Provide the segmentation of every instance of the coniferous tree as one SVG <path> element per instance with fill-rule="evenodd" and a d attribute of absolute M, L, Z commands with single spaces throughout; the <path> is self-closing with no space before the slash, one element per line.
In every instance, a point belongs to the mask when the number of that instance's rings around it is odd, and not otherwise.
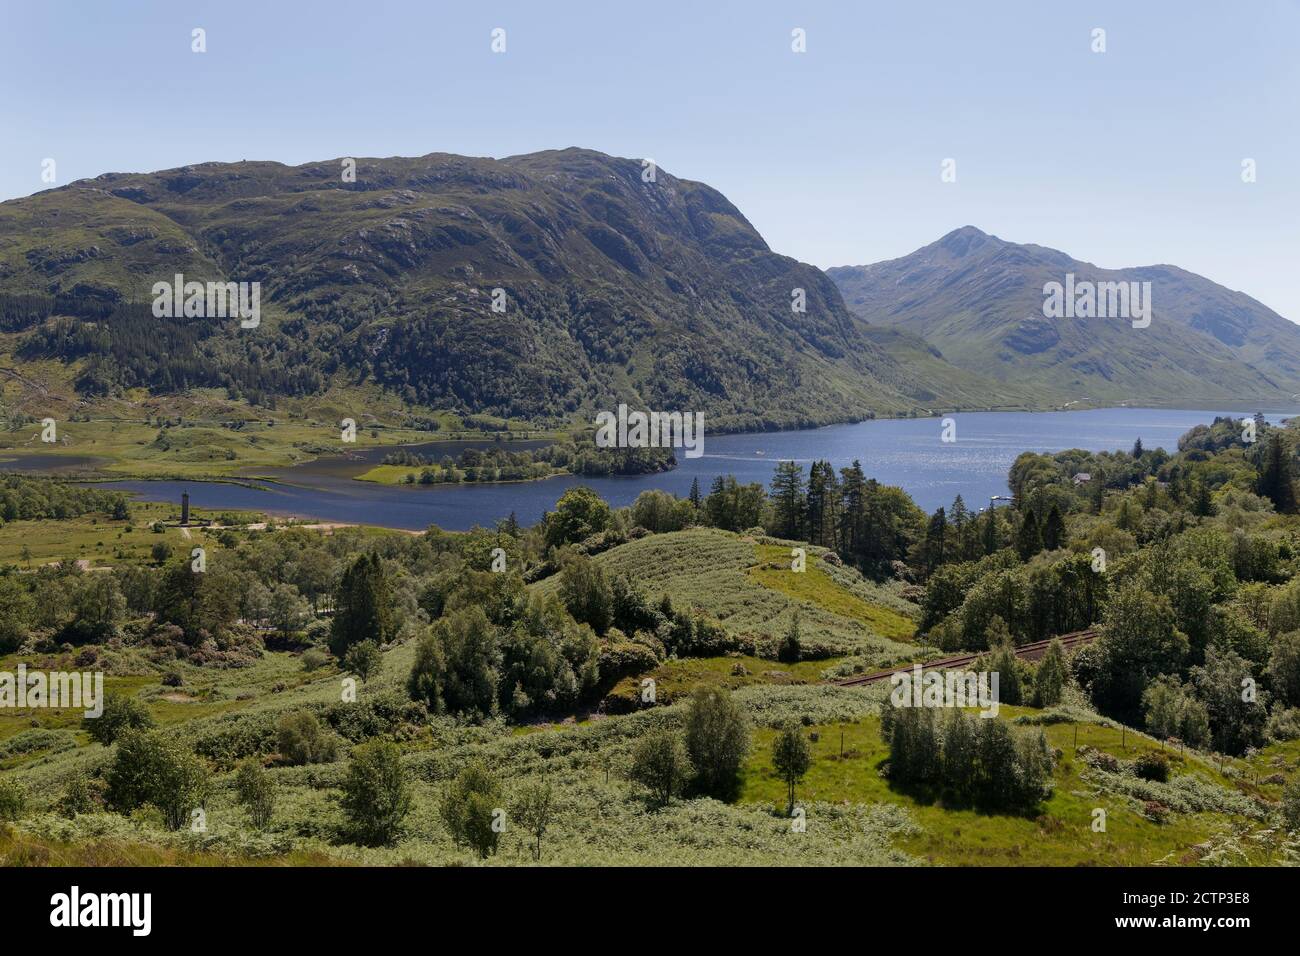
<path fill-rule="evenodd" d="M 812 544 L 827 547 L 837 547 L 836 531 L 839 491 L 833 467 L 828 461 L 816 461 L 811 465 L 806 498 L 805 526 L 808 540 Z"/>
<path fill-rule="evenodd" d="M 993 554 L 1000 549 L 1000 536 L 998 530 L 995 509 L 991 507 L 986 511 L 982 532 L 982 540 L 983 552 L 986 556 Z"/>
<path fill-rule="evenodd" d="M 931 518 L 927 526 L 926 533 L 920 547 L 920 564 L 927 577 L 947 559 L 947 547 L 948 527 L 945 509 L 940 507 Z"/>
<path fill-rule="evenodd" d="M 850 468 L 841 469 L 840 508 L 840 550 L 842 554 L 857 559 L 861 552 L 866 520 L 866 480 L 860 462 L 855 460 Z"/>
<path fill-rule="evenodd" d="M 952 549 L 957 560 L 963 561 L 972 559 L 975 555 L 971 546 L 970 533 L 973 523 L 972 515 L 966 505 L 962 496 L 958 494 L 952 504 L 949 514 L 954 539 Z"/>
<path fill-rule="evenodd" d="M 1120 507 L 1116 514 L 1115 524 L 1118 529 L 1123 530 L 1132 530 L 1136 523 L 1132 513 L 1132 510 L 1129 498 L 1125 497 L 1121 502 Z"/>
<path fill-rule="evenodd" d="M 1287 514 L 1295 513 L 1296 507 L 1296 495 L 1292 465 L 1290 455 L 1283 442 L 1280 435 L 1275 434 L 1271 438 L 1260 469 L 1256 487 L 1259 494 L 1270 499 L 1278 513 Z"/>
<path fill-rule="evenodd" d="M 1043 542 L 1037 518 L 1032 508 L 1026 512 L 1021 522 L 1016 541 L 1016 548 L 1022 560 L 1027 560 L 1042 550 Z"/>
<path fill-rule="evenodd" d="M 1158 506 L 1159 485 L 1157 481 L 1153 479 L 1148 479 L 1145 491 L 1144 509 L 1152 509 Z"/>
<path fill-rule="evenodd" d="M 1174 505 L 1181 504 L 1183 497 L 1183 486 L 1182 473 L 1179 466 L 1173 464 L 1168 471 L 1166 485 L 1165 489 L 1170 502 Z"/>
<path fill-rule="evenodd" d="M 1191 506 L 1191 510 L 1194 515 L 1202 517 L 1214 516 L 1215 511 L 1209 488 L 1203 481 L 1198 481 L 1196 487 Z"/>
<path fill-rule="evenodd" d="M 1046 550 L 1053 551 L 1065 547 L 1067 543 L 1067 534 L 1065 524 L 1058 505 L 1054 503 L 1049 512 L 1043 528 L 1043 545 Z"/>
<path fill-rule="evenodd" d="M 358 558 L 344 573 L 338 589 L 330 645 L 333 652 L 341 658 L 352 645 L 367 640 L 372 640 L 381 645 L 393 640 L 396 627 L 391 589 L 378 554 L 372 552 Z"/>
<path fill-rule="evenodd" d="M 1091 477 L 1089 490 L 1090 508 L 1092 514 L 1097 515 L 1101 514 L 1104 505 L 1105 489 L 1105 484 L 1103 476 L 1098 473 Z"/>
<path fill-rule="evenodd" d="M 695 510 L 698 512 L 702 506 L 702 498 L 699 485 L 698 476 L 693 479 L 688 499 Z"/>
<path fill-rule="evenodd" d="M 776 536 L 791 539 L 802 538 L 805 493 L 803 467 L 792 460 L 783 460 L 777 464 L 770 493 L 775 519 L 771 533 Z"/>

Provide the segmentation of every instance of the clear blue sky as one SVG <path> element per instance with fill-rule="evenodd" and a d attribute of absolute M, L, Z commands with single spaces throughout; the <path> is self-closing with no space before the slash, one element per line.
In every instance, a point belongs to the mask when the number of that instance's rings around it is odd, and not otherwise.
<path fill-rule="evenodd" d="M 293 164 L 338 156 L 416 155 L 436 151 L 496 156 L 576 145 L 630 157 L 652 156 L 668 172 L 717 186 L 748 216 L 774 249 L 821 266 L 864 263 L 905 254 L 959 225 L 972 224 L 1010 240 L 1046 244 L 1107 267 L 1172 262 L 1244 291 L 1300 322 L 1300 6 L 1296 0 L 1090 3 L 1037 2 L 652 2 L 291 2 L 284 0 L 198 2 L 4 2 L 0 31 L 0 199 L 37 192 L 42 158 L 56 158 L 60 184 L 110 171 L 154 170 L 208 160 L 271 159 Z M 507 53 L 496 56 L 488 48 L 493 27 L 507 29 Z M 1242 184 L 1239 164 L 1246 156 L 1258 161 L 1258 182 Z M 208 53 L 190 53 L 191 28 L 206 28 Z M 807 29 L 808 53 L 791 53 L 790 30 Z M 1107 53 L 1090 52 L 1092 28 L 1107 29 Z M 940 182 L 940 162 L 957 160 L 957 183 Z"/>

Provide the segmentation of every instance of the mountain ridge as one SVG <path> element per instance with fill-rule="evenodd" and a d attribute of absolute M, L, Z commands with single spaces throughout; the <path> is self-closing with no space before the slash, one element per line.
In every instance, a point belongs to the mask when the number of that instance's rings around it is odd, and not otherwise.
<path fill-rule="evenodd" d="M 273 162 L 207 163 L 150 173 L 110 173 L 0 205 L 0 293 L 98 301 L 110 307 L 147 301 L 151 284 L 182 272 L 188 279 L 260 281 L 267 320 L 262 336 L 199 330 L 197 348 L 205 364 L 223 370 L 202 382 L 242 390 L 237 366 L 275 366 L 281 354 L 394 391 L 413 405 L 522 417 L 571 416 L 626 400 L 654 407 L 704 409 L 722 426 L 761 427 L 793 426 L 916 411 L 922 386 L 864 334 L 828 277 L 817 268 L 774 253 L 739 210 L 713 188 L 656 169 L 654 182 L 642 181 L 643 163 L 569 148 L 493 160 L 434 153 L 410 159 L 356 160 L 356 183 L 341 180 L 342 159 L 289 166 Z M 103 347 L 65 347 L 83 328 L 32 344 L 29 335 L 49 318 L 10 331 L 28 333 L 28 354 L 68 362 L 98 362 L 95 388 L 110 391 L 150 382 L 116 378 Z M 508 314 L 492 312 L 489 299 L 494 288 L 505 289 Z M 806 296 L 806 312 L 790 309 L 795 288 Z M 102 318 L 111 338 L 118 325 Z"/>
<path fill-rule="evenodd" d="M 291 166 L 270 160 L 196 164 L 148 173 L 108 173 L 0 204 L 0 355 L 31 370 L 62 369 L 36 384 L 71 381 L 70 404 L 224 389 L 230 402 L 273 407 L 279 395 L 307 401 L 338 388 L 379 390 L 412 410 L 572 422 L 623 402 L 654 408 L 704 411 L 716 430 L 767 429 L 975 408 L 1045 408 L 1085 404 L 1284 401 L 1300 391 L 1300 330 L 1246 295 L 1169 264 L 1106 271 L 1048 247 L 1010 242 L 966 225 L 899 259 L 823 271 L 773 250 L 739 209 L 715 188 L 636 161 L 572 147 L 494 159 L 435 152 L 418 157 L 338 158 Z M 1144 339 L 1123 338 L 1120 328 L 1042 316 L 1041 285 L 1066 273 L 1153 283 L 1158 294 L 1153 328 Z M 192 280 L 260 282 L 265 320 L 253 333 L 208 320 L 154 318 L 147 309 L 153 284 L 179 273 Z M 355 163 L 354 183 L 341 174 Z M 505 313 L 491 306 L 503 294 Z"/>
<path fill-rule="evenodd" d="M 828 268 L 850 309 L 864 321 L 919 335 L 958 368 L 1049 390 L 1056 399 L 1109 403 L 1141 401 L 1287 401 L 1300 391 L 1300 327 L 1253 299 L 1175 265 L 1164 264 L 1107 270 L 1044 246 L 1011 242 L 966 225 L 905 256 L 865 266 Z M 1063 281 L 1068 273 L 1081 282 L 1152 282 L 1153 313 L 1150 329 L 1134 329 L 1123 319 L 1061 319 L 1044 315 L 1043 284 Z"/>

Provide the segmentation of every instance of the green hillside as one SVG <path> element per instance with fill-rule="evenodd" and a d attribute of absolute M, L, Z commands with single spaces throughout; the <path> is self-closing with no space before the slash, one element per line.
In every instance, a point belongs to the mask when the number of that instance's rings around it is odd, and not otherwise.
<path fill-rule="evenodd" d="M 758 428 L 848 420 L 912 410 L 913 377 L 863 335 L 824 272 L 772 252 L 738 209 L 710 187 L 657 170 L 653 181 L 642 180 L 642 163 L 577 148 L 492 160 L 436 153 L 413 159 L 357 159 L 356 182 L 343 182 L 339 159 L 291 167 L 271 162 L 209 163 L 149 174 L 110 174 L 0 205 L 0 329 L 10 334 L 10 367 L 54 359 L 73 366 L 72 383 L 81 397 L 108 402 L 134 387 L 165 395 L 207 386 L 264 408 L 287 399 L 305 400 L 345 385 L 377 387 L 410 407 L 541 420 L 566 419 L 625 401 L 652 408 L 703 410 L 714 428 Z M 248 330 L 232 319 L 155 318 L 152 285 L 177 274 L 190 281 L 260 282 L 263 322 Z M 806 309 L 791 308 L 796 289 Z M 492 308 L 499 288 L 505 312 Z"/>
<path fill-rule="evenodd" d="M 907 363 L 900 346 L 886 350 L 918 372 L 939 360 L 977 378 L 971 384 L 989 403 L 1048 400 L 1056 404 L 1142 404 L 1233 407 L 1259 402 L 1289 405 L 1300 388 L 1300 327 L 1244 294 L 1170 265 L 1108 270 L 1041 246 L 1008 242 L 968 225 L 905 257 L 865 266 L 844 266 L 828 270 L 852 312 L 873 326 L 889 326 L 922 338 L 934 351 L 920 363 Z M 1049 318 L 1044 315 L 1044 284 L 1064 283 L 1069 273 L 1077 282 L 1150 282 L 1152 311 L 1149 328 L 1136 328 L 1125 318 Z M 950 382 L 960 389 L 965 383 L 938 366 L 929 369 L 937 392 Z"/>

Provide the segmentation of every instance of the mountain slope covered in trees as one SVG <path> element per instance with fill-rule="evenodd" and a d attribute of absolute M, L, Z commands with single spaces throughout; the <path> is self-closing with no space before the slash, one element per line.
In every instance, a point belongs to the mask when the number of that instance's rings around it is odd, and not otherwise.
<path fill-rule="evenodd" d="M 494 160 L 435 154 L 413 159 L 359 159 L 354 182 L 345 182 L 340 159 L 292 167 L 271 162 L 211 163 L 148 174 L 109 174 L 0 205 L 0 278 L 5 332 L 16 333 L 19 359 L 57 358 L 78 365 L 77 390 L 91 396 L 140 385 L 163 391 L 217 385 L 248 396 L 313 393 L 332 379 L 376 383 L 413 405 L 527 418 L 568 417 L 623 400 L 654 408 L 703 410 L 721 427 L 807 424 L 908 412 L 928 390 L 864 334 L 824 272 L 771 251 L 744 216 L 716 190 L 657 169 L 649 182 L 642 162 L 571 148 Z M 180 273 L 188 280 L 260 281 L 263 321 L 257 329 L 240 329 L 234 320 L 155 319 L 149 311 L 153 284 Z M 492 309 L 496 289 L 504 290 L 505 312 Z M 804 312 L 791 307 L 797 293 L 807 303 Z"/>

